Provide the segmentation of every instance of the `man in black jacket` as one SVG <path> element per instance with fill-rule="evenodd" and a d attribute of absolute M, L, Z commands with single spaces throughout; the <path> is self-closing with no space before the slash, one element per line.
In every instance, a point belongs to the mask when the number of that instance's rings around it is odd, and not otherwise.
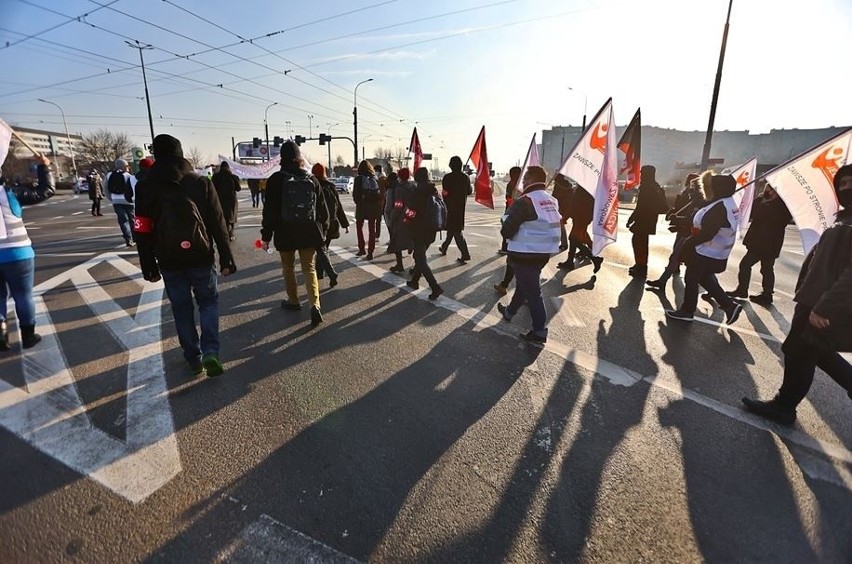
<path fill-rule="evenodd" d="M 630 275 L 644 279 L 647 274 L 647 266 L 649 251 L 649 235 L 656 234 L 656 227 L 659 215 L 666 212 L 667 208 L 664 191 L 655 179 L 656 170 L 654 166 L 646 165 L 641 168 L 641 181 L 639 186 L 636 206 L 626 223 L 627 228 L 633 233 L 632 242 L 635 263 L 629 270 Z"/>
<path fill-rule="evenodd" d="M 136 214 L 134 227 L 143 276 L 148 282 L 156 282 L 162 277 L 174 317 L 175 325 L 184 356 L 195 376 L 205 370 L 210 377 L 223 374 L 223 367 L 219 359 L 219 327 L 217 274 L 214 269 L 214 242 L 219 254 L 220 272 L 225 277 L 236 271 L 228 240 L 227 230 L 216 190 L 208 178 L 195 174 L 189 162 L 184 159 L 180 141 L 171 136 L 162 134 L 154 138 L 153 150 L 156 161 L 145 178 L 136 187 Z M 199 311 L 201 334 L 199 338 L 195 322 L 193 292 Z"/>
<path fill-rule="evenodd" d="M 212 180 L 218 194 L 223 213 L 228 229 L 229 238 L 231 241 L 235 240 L 234 231 L 234 226 L 236 222 L 238 207 L 238 202 L 236 192 L 241 190 L 240 178 L 233 174 L 227 161 L 222 161 L 218 171 L 213 175 Z"/>
<path fill-rule="evenodd" d="M 792 424 L 796 418 L 796 407 L 806 396 L 812 384 L 817 366 L 844 388 L 852 400 L 852 367 L 820 334 L 831 328 L 847 341 L 851 338 L 849 320 L 852 315 L 852 304 L 850 298 L 852 294 L 852 164 L 840 168 L 835 175 L 833 183 L 841 209 L 837 214 L 835 223 L 824 232 L 805 260 L 800 273 L 794 299 L 796 305 L 790 330 L 782 348 L 784 355 L 784 373 L 782 386 L 772 400 L 762 401 L 744 397 L 742 401 L 747 411 L 783 424 Z"/>
<path fill-rule="evenodd" d="M 462 172 L 462 162 L 459 156 L 453 156 L 449 162 L 451 172 L 443 177 L 442 182 L 443 197 L 447 207 L 446 239 L 439 249 L 442 255 L 446 255 L 449 246 L 454 239 L 462 255 L 456 260 L 463 264 L 471 259 L 466 241 L 463 235 L 466 203 L 467 198 L 472 192 L 470 178 Z"/>
<path fill-rule="evenodd" d="M 775 279 L 774 270 L 774 263 L 780 254 L 783 245 L 786 228 L 791 219 L 791 215 L 784 202 L 770 185 L 766 184 L 763 193 L 751 209 L 751 224 L 742 242 L 748 250 L 739 263 L 738 286 L 727 295 L 737 298 L 749 298 L 752 302 L 762 305 L 772 305 Z M 752 267 L 759 261 L 762 278 L 762 293 L 749 296 L 748 291 Z"/>

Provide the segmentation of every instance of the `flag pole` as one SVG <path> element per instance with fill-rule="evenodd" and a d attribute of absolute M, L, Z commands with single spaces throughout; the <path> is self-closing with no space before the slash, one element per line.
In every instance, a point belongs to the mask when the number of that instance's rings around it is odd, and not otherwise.
<path fill-rule="evenodd" d="M 13 136 L 19 141 L 37 157 L 43 157 L 42 153 L 36 150 L 23 139 L 10 125 L 9 128 Z"/>

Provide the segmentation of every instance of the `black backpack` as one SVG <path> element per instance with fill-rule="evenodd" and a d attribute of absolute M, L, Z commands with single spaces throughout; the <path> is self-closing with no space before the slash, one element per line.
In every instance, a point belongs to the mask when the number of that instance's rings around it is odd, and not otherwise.
<path fill-rule="evenodd" d="M 115 170 L 111 173 L 108 182 L 108 189 L 111 194 L 122 195 L 126 194 L 129 182 L 124 176 L 124 171 Z"/>
<path fill-rule="evenodd" d="M 317 190 L 311 176 L 298 177 L 282 174 L 283 178 L 282 189 L 282 198 L 281 219 L 284 223 L 301 224 L 308 224 L 317 222 Z"/>
<path fill-rule="evenodd" d="M 381 201 L 381 194 L 379 185 L 375 177 L 367 175 L 360 175 L 362 192 L 362 199 L 363 203 L 372 204 L 377 203 Z"/>
<path fill-rule="evenodd" d="M 198 176 L 188 175 L 178 183 L 170 183 L 168 187 L 162 190 L 161 208 L 155 222 L 156 247 L 158 259 L 167 264 L 183 264 L 189 266 L 194 266 L 205 263 L 212 259 L 213 251 L 212 243 L 202 216 L 195 202 L 191 197 L 185 185 L 187 181 L 198 181 Z"/>

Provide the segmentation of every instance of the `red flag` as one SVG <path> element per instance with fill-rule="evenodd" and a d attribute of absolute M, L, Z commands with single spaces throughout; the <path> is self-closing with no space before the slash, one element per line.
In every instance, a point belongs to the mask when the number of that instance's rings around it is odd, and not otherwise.
<path fill-rule="evenodd" d="M 641 156 L 641 122 L 640 109 L 638 109 L 618 143 L 618 147 L 625 155 L 624 167 L 619 170 L 619 175 L 626 172 L 627 176 L 625 184 L 625 189 L 631 189 L 637 187 L 640 182 Z"/>
<path fill-rule="evenodd" d="M 494 208 L 491 185 L 491 180 L 488 160 L 487 155 L 485 135 L 485 126 L 483 126 L 476 141 L 469 158 L 476 170 L 475 187 L 475 201 L 492 209 Z"/>
<path fill-rule="evenodd" d="M 412 173 L 416 171 L 421 165 L 423 158 L 423 154 L 417 131 L 415 126 L 410 143 L 409 149 L 409 153 L 414 153 L 414 166 L 412 170 Z"/>

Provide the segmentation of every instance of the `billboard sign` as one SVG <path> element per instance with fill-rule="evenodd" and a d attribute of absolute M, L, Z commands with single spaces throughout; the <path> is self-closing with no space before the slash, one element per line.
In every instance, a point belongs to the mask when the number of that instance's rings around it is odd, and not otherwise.
<path fill-rule="evenodd" d="M 237 154 L 239 159 L 267 159 L 267 147 L 264 143 L 259 148 L 254 148 L 252 143 L 239 143 L 237 147 Z M 270 143 L 269 148 L 269 154 L 272 159 L 278 159 L 280 156 L 280 147 L 276 147 Z"/>

